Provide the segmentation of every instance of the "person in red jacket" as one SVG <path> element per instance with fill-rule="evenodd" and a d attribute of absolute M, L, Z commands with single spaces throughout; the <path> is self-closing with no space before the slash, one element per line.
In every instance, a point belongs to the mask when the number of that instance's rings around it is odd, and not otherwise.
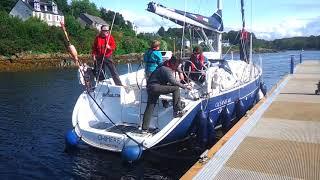
<path fill-rule="evenodd" d="M 193 52 L 191 55 L 190 59 L 191 63 L 189 62 L 187 63 L 185 68 L 186 68 L 187 71 L 191 70 L 190 74 L 190 78 L 195 81 L 203 83 L 202 82 L 206 79 L 204 79 L 205 77 L 203 73 L 201 72 L 205 66 L 204 67 L 205 59 L 205 58 L 202 52 L 202 51 L 201 47 L 197 46 L 195 48 L 194 46 Z"/>
<path fill-rule="evenodd" d="M 104 75 L 106 72 L 106 67 L 108 68 L 113 79 L 115 84 L 119 86 L 122 86 L 121 79 L 120 81 L 119 75 L 112 60 L 112 56 L 113 52 L 116 48 L 116 44 L 114 39 L 112 35 L 110 34 L 109 30 L 109 26 L 105 25 L 103 25 L 102 24 L 100 33 L 95 37 L 94 43 L 92 47 L 92 57 L 95 63 L 95 70 L 96 76 L 99 81 L 105 79 Z"/>

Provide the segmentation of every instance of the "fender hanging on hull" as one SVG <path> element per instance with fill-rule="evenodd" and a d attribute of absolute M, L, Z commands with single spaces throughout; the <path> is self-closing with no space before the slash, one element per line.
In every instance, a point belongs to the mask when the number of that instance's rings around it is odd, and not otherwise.
<path fill-rule="evenodd" d="M 224 134 L 227 133 L 230 128 L 231 124 L 232 114 L 229 109 L 227 105 L 226 105 L 224 109 L 222 110 L 221 115 L 220 115 L 222 119 L 221 120 L 222 126 L 222 130 Z"/>
<path fill-rule="evenodd" d="M 237 120 L 238 120 L 243 117 L 246 113 L 246 109 L 244 103 L 243 104 L 242 100 L 239 99 L 236 103 L 236 114 Z"/>
<path fill-rule="evenodd" d="M 198 135 L 198 139 L 200 143 L 201 144 L 199 144 L 202 149 L 206 148 L 208 143 L 208 124 L 207 120 L 208 118 L 206 112 L 205 112 L 202 110 L 200 110 L 197 115 L 198 123 L 199 121 Z"/>

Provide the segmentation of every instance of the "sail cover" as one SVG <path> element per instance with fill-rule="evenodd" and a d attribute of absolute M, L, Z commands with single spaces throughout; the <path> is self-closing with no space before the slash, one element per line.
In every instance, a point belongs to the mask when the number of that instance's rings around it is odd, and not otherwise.
<path fill-rule="evenodd" d="M 147 11 L 154 13 L 160 16 L 168 19 L 175 23 L 181 25 L 182 27 L 185 23 L 186 26 L 191 26 L 198 27 L 214 31 L 219 31 L 219 32 L 223 31 L 223 26 L 221 9 L 216 12 L 210 17 L 203 16 L 198 14 L 191 13 L 179 10 L 168 8 L 162 5 L 158 4 L 154 2 L 150 2 L 148 5 Z"/>

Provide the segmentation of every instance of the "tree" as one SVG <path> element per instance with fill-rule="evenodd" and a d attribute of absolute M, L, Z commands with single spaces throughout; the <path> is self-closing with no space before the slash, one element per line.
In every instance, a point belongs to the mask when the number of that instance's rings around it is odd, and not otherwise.
<path fill-rule="evenodd" d="M 98 16 L 100 15 L 100 13 L 97 8 L 95 4 L 90 2 L 89 0 L 72 0 L 71 5 L 71 12 L 74 17 L 77 18 L 79 17 L 81 13 L 87 13 L 91 15 Z"/>
<path fill-rule="evenodd" d="M 0 11 L 6 11 L 8 13 L 10 12 L 13 7 L 14 7 L 18 0 L 1 0 L 0 3 Z"/>
<path fill-rule="evenodd" d="M 67 2 L 67 0 L 54 0 L 55 3 L 56 1 L 58 8 L 58 9 L 62 11 L 64 15 L 69 14 L 70 10 L 69 6 Z"/>
<path fill-rule="evenodd" d="M 165 29 L 161 26 L 158 31 L 157 34 L 162 37 L 166 36 L 165 35 Z"/>

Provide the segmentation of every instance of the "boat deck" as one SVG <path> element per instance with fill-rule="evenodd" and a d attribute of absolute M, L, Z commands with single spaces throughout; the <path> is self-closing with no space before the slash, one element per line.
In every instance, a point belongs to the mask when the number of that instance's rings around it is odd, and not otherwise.
<path fill-rule="evenodd" d="M 315 91 L 320 79 L 320 61 L 314 61 L 308 60 L 297 66 L 295 73 L 287 76 L 272 90 L 268 97 L 260 102 L 249 112 L 247 117 L 242 118 L 219 142 L 208 151 L 208 156 L 209 160 L 205 163 L 197 162 L 181 179 L 286 179 L 320 179 L 320 95 L 315 95 Z"/>

